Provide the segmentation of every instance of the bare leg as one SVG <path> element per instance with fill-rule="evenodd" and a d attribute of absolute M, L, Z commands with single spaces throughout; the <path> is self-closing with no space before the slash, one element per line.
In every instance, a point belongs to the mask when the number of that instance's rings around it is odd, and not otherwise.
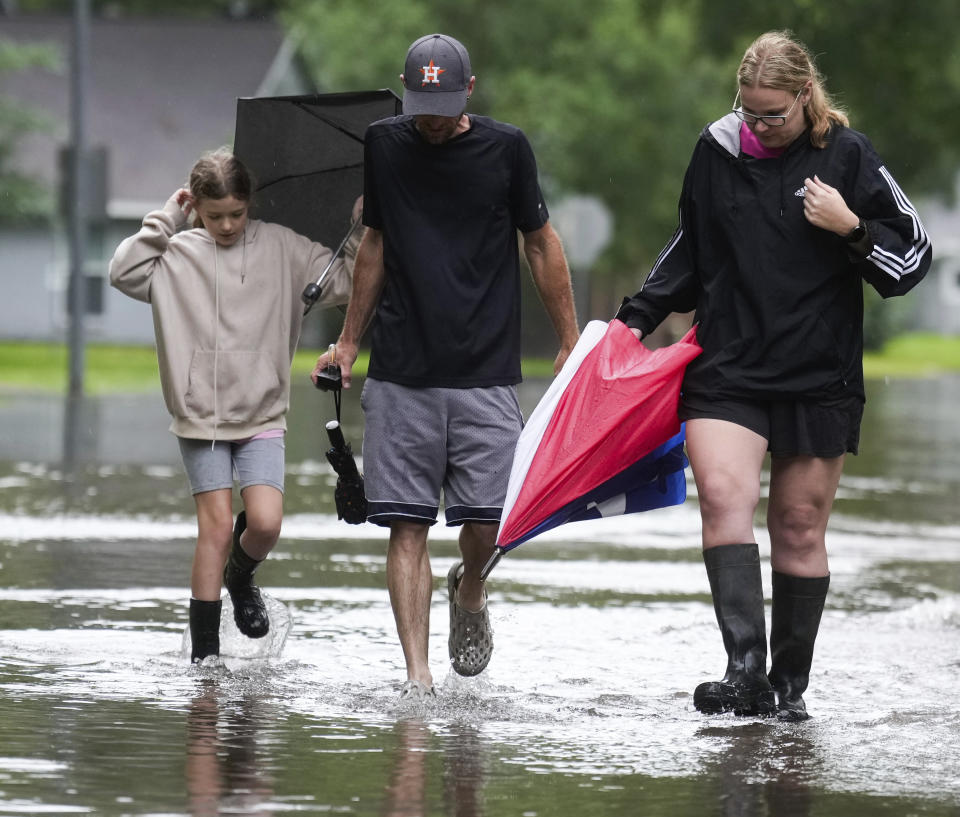
<path fill-rule="evenodd" d="M 220 597 L 223 570 L 231 547 L 233 526 L 232 503 L 232 492 L 229 488 L 195 494 L 198 524 L 198 535 L 192 570 L 191 589 L 193 598 L 206 601 L 217 601 Z"/>
<path fill-rule="evenodd" d="M 457 589 L 457 598 L 460 605 L 464 610 L 475 612 L 483 608 L 485 601 L 483 583 L 480 579 L 480 572 L 494 551 L 498 527 L 496 523 L 479 523 L 467 522 L 461 527 L 459 543 L 464 565 L 464 572 Z"/>
<path fill-rule="evenodd" d="M 819 626 L 830 582 L 825 536 L 826 528 L 842 470 L 844 456 L 828 459 L 809 457 L 776 458 L 772 461 L 768 527 L 772 542 L 773 594 L 770 642 L 772 661 L 769 678 L 776 691 L 778 704 L 778 718 L 787 721 L 803 721 L 809 717 L 803 695 L 807 688 Z"/>
<path fill-rule="evenodd" d="M 283 512 L 283 493 L 272 486 L 262 485 L 252 485 L 244 489 L 241 494 L 244 504 L 247 526 L 241 537 L 241 548 L 252 558 L 261 562 L 274 548 L 279 538 Z"/>
<path fill-rule="evenodd" d="M 708 714 L 731 712 L 740 715 L 771 715 L 775 709 L 774 693 L 766 674 L 767 652 L 764 603 L 759 556 L 753 528 L 753 518 L 760 494 L 760 474 L 768 443 L 763 437 L 737 424 L 711 418 L 687 421 L 688 452 L 698 489 L 705 563 L 715 612 L 727 658 L 726 670 L 721 680 L 703 682 L 696 687 L 693 698 L 695 709 Z"/>
<path fill-rule="evenodd" d="M 433 684 L 428 658 L 429 636 L 429 619 L 433 580 L 427 545 L 428 525 L 405 522 L 393 522 L 391 526 L 387 560 L 387 583 L 399 638 L 406 662 L 408 679 L 420 681 L 429 687 Z"/>
<path fill-rule="evenodd" d="M 755 542 L 753 519 L 760 495 L 760 474 L 768 442 L 761 436 L 740 425 L 717 419 L 694 419 L 686 422 L 686 433 L 688 454 L 697 487 L 702 525 L 703 549 L 707 549 L 721 545 Z"/>
<path fill-rule="evenodd" d="M 774 570 L 791 576 L 806 577 L 822 577 L 829 573 L 825 539 L 826 529 L 844 463 L 844 456 L 829 459 L 809 457 L 776 458 L 772 460 L 769 509 L 767 524 L 771 539 L 771 562 Z"/>

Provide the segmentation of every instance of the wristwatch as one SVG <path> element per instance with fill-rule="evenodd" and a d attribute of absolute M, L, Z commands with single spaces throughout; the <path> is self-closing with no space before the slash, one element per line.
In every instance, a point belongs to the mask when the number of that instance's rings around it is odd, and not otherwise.
<path fill-rule="evenodd" d="M 845 241 L 852 244 L 856 243 L 863 239 L 866 234 L 866 226 L 861 218 L 858 223 L 845 237 Z"/>

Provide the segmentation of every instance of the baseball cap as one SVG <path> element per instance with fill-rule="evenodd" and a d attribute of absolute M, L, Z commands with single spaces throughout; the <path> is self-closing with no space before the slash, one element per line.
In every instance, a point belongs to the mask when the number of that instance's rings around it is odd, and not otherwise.
<path fill-rule="evenodd" d="M 465 109 L 471 75 L 470 59 L 466 48 L 454 38 L 441 34 L 429 34 L 415 41 L 408 50 L 405 62 L 404 81 L 403 114 L 415 115 L 458 116 Z"/>

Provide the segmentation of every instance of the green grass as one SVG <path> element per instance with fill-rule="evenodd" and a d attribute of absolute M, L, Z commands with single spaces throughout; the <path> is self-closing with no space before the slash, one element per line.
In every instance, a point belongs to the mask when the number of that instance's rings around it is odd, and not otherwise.
<path fill-rule="evenodd" d="M 90 344 L 85 348 L 84 373 L 85 391 L 92 394 L 119 392 L 141 392 L 158 390 L 160 386 L 156 353 L 154 347 Z M 66 345 L 58 344 L 0 341 L 0 388 L 41 392 L 64 393 L 67 387 L 69 359 Z M 320 352 L 315 350 L 302 350 L 297 352 L 292 369 L 294 377 L 309 376 Z M 368 356 L 363 354 L 354 369 L 360 374 L 366 373 Z"/>
<path fill-rule="evenodd" d="M 960 372 L 960 336 L 948 337 L 926 333 L 912 333 L 892 339 L 881 353 L 865 355 L 864 370 L 867 378 L 930 376 L 946 372 Z M 85 350 L 85 390 L 92 394 L 153 391 L 160 388 L 155 351 L 152 347 L 91 344 Z M 0 389 L 61 393 L 66 391 L 69 360 L 66 346 L 62 344 L 5 341 L 0 343 Z M 292 368 L 294 380 L 309 376 L 320 350 L 300 350 L 296 354 Z M 526 357 L 523 362 L 524 377 L 552 377 L 552 360 Z M 369 355 L 362 353 L 354 369 L 360 377 L 366 373 Z"/>
<path fill-rule="evenodd" d="M 86 347 L 84 365 L 85 390 L 90 393 L 130 392 L 156 390 L 159 386 L 156 353 L 152 347 L 140 347 L 91 344 Z M 69 362 L 66 345 L 55 344 L 0 341 L 0 387 L 42 392 L 64 393 L 67 387 Z"/>
<path fill-rule="evenodd" d="M 946 336 L 930 333 L 917 333 L 905 334 L 892 339 L 885 345 L 881 353 L 872 353 L 864 356 L 864 373 L 867 378 L 897 377 L 919 377 L 936 375 L 940 373 L 960 371 L 960 336 Z"/>

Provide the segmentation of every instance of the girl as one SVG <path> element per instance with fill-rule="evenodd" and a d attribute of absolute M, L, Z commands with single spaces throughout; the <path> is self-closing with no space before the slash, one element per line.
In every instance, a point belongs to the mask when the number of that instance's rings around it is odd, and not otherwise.
<path fill-rule="evenodd" d="M 728 662 L 723 679 L 701 683 L 694 692 L 694 706 L 705 714 L 725 711 L 800 721 L 808 717 L 803 699 L 829 580 L 825 531 L 847 452 L 857 454 L 863 405 L 863 280 L 887 297 L 904 294 L 923 278 L 931 263 L 931 246 L 917 212 L 863 134 L 849 128 L 847 117 L 832 104 L 806 47 L 786 32 L 768 32 L 749 46 L 738 69 L 734 110 L 702 131 L 687 171 L 680 200 L 680 226 L 641 289 L 616 315 L 640 337 L 650 334 L 668 313 L 696 310 L 697 338 L 704 352 L 686 368 L 680 408 L 701 509 L 703 556 Z M 772 585 L 771 665 L 769 672 L 759 556 L 751 522 L 760 497 L 761 471 L 767 451 L 771 455 L 767 525 L 771 545 Z"/>
<path fill-rule="evenodd" d="M 120 243 L 110 264 L 111 284 L 124 293 L 152 305 L 162 389 L 196 505 L 198 534 L 191 579 L 190 624 L 193 663 L 219 654 L 221 576 L 230 594 L 237 628 L 248 637 L 261 638 L 269 631 L 269 618 L 252 575 L 279 539 L 284 481 L 284 435 L 289 404 L 290 368 L 301 327 L 303 307 L 299 296 L 306 284 L 316 279 L 330 260 L 332 251 L 282 226 L 248 219 L 252 180 L 243 164 L 225 148 L 203 156 L 191 170 L 189 188 L 176 191 L 161 209 L 148 213 L 139 232 Z M 357 239 L 347 246 L 346 260 L 337 260 L 330 270 L 320 303 L 341 304 L 348 300 Z M 238 481 L 243 507 L 234 523 L 232 508 L 233 477 Z M 191 214 L 195 216 L 194 229 L 184 229 Z"/>

